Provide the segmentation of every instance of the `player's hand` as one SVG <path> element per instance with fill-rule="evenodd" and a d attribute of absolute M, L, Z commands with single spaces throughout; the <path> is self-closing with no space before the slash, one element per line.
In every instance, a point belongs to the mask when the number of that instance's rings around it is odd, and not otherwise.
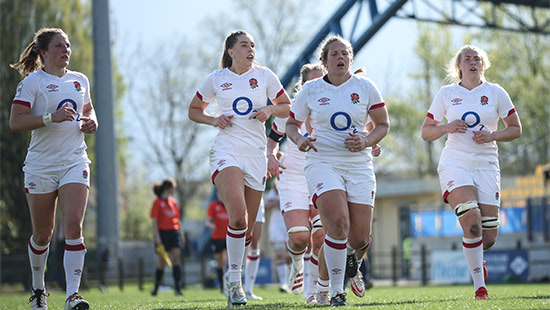
<path fill-rule="evenodd" d="M 52 122 L 61 123 L 59 122 L 68 121 L 73 121 L 76 119 L 77 113 L 68 102 L 64 106 L 59 109 L 54 113 L 52 113 Z"/>
<path fill-rule="evenodd" d="M 303 152 L 307 152 L 311 149 L 317 152 L 318 150 L 313 143 L 317 139 L 310 136 L 306 137 L 303 137 L 299 139 L 297 145 L 299 150 Z"/>
<path fill-rule="evenodd" d="M 279 161 L 274 154 L 270 154 L 266 157 L 268 157 L 268 165 L 267 178 L 276 177 L 278 181 L 280 177 L 280 169 L 286 169 L 286 166 L 282 165 Z"/>
<path fill-rule="evenodd" d="M 455 120 L 445 125 L 446 131 L 448 133 L 464 133 L 467 131 L 468 127 L 464 120 Z"/>
<path fill-rule="evenodd" d="M 344 142 L 345 147 L 352 152 L 358 152 L 363 150 L 367 148 L 367 144 L 368 142 L 366 138 L 359 134 L 355 134 L 350 132 L 348 138 L 347 136 Z"/>
<path fill-rule="evenodd" d="M 232 123 L 231 119 L 235 116 L 233 115 L 228 115 L 230 116 L 222 115 L 214 119 L 213 125 L 214 127 L 218 127 L 221 129 L 226 129 L 224 128 L 228 126 L 232 127 Z"/>
<path fill-rule="evenodd" d="M 381 154 L 381 147 L 377 144 L 375 144 L 372 148 L 371 152 L 372 156 L 377 157 Z"/>
<path fill-rule="evenodd" d="M 263 122 L 267 121 L 270 117 L 272 113 L 272 110 L 273 106 L 269 105 L 266 106 L 259 109 L 255 112 L 249 117 L 249 120 L 254 119 L 256 119 L 262 122 Z"/>
<path fill-rule="evenodd" d="M 490 142 L 494 140 L 492 137 L 492 133 L 488 131 L 481 130 L 479 131 L 473 131 L 474 136 L 472 138 L 477 144 L 481 144 Z"/>
<path fill-rule="evenodd" d="M 80 119 L 81 123 L 81 127 L 80 129 L 83 133 L 88 134 L 92 134 L 96 132 L 98 127 L 97 124 L 96 120 L 91 118 L 82 116 Z"/>

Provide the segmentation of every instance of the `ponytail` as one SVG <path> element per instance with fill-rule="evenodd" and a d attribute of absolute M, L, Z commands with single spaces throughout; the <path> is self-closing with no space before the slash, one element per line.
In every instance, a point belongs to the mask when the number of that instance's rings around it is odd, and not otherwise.
<path fill-rule="evenodd" d="M 62 29 L 56 28 L 41 28 L 35 35 L 32 42 L 29 44 L 21 54 L 18 61 L 10 65 L 11 68 L 18 70 L 21 75 L 26 75 L 32 72 L 39 70 L 43 65 L 43 60 L 40 51 L 43 50 L 47 51 L 49 44 L 55 35 L 61 34 L 59 35 L 67 36 Z"/>

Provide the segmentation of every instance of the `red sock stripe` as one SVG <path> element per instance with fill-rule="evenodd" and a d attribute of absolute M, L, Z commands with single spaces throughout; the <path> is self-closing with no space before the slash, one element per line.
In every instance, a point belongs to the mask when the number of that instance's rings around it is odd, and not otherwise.
<path fill-rule="evenodd" d="M 250 237 L 245 240 L 245 246 L 249 246 L 251 244 L 252 238 L 252 234 Z"/>
<path fill-rule="evenodd" d="M 313 263 L 313 264 L 318 266 L 318 260 L 312 256 L 310 259 L 311 263 Z"/>
<path fill-rule="evenodd" d="M 463 246 L 466 248 L 475 248 L 481 246 L 483 242 L 481 239 L 479 242 L 471 243 L 465 243 L 463 240 Z"/>
<path fill-rule="evenodd" d="M 43 250 L 38 250 L 33 247 L 30 241 L 30 239 L 28 243 L 29 247 L 34 254 L 39 255 L 43 254 L 44 253 L 48 250 L 48 247 L 47 247 Z"/>
<path fill-rule="evenodd" d="M 296 252 L 289 248 L 291 247 L 288 246 L 288 242 L 287 245 L 287 251 L 292 254 L 295 255 L 300 255 L 305 253 L 306 251 L 306 249 L 305 249 L 300 252 Z"/>
<path fill-rule="evenodd" d="M 65 244 L 65 250 L 68 251 L 78 251 L 85 250 L 86 248 L 84 244 L 85 243 L 80 243 L 82 244 L 74 245 Z"/>
<path fill-rule="evenodd" d="M 258 260 L 260 257 L 260 255 L 255 256 L 249 255 L 248 254 L 247 259 L 252 260 Z"/>
<path fill-rule="evenodd" d="M 360 251 L 365 250 L 370 246 L 370 242 L 368 243 L 363 247 L 358 250 Z"/>
<path fill-rule="evenodd" d="M 235 229 L 229 226 L 228 227 L 227 236 L 234 238 L 244 238 L 246 235 L 246 228 L 242 230 L 238 229 Z M 236 231 L 236 233 L 231 232 L 231 230 L 234 231 Z M 242 231 L 242 233 L 237 233 L 240 231 Z"/>
<path fill-rule="evenodd" d="M 336 243 L 331 241 L 327 239 L 325 239 L 325 244 L 326 244 L 330 247 L 339 250 L 343 250 L 347 248 L 347 243 Z"/>
<path fill-rule="evenodd" d="M 329 284 L 325 285 L 320 282 L 317 282 L 318 285 L 324 288 L 330 287 L 329 286 Z"/>

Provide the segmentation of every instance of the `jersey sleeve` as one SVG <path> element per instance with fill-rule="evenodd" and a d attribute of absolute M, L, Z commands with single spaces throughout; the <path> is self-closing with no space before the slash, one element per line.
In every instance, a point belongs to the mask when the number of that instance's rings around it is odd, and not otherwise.
<path fill-rule="evenodd" d="M 90 88 L 90 84 L 88 79 L 86 75 L 83 74 L 83 78 L 85 82 L 86 86 L 85 86 L 86 88 L 84 100 L 84 104 L 87 104 L 91 102 Z"/>
<path fill-rule="evenodd" d="M 307 104 L 308 93 L 309 85 L 311 84 L 306 83 L 298 94 L 295 98 L 293 103 L 291 107 L 290 116 L 291 117 L 298 121 L 304 122 L 307 118 L 311 112 Z"/>
<path fill-rule="evenodd" d="M 32 108 L 36 99 L 37 89 L 38 84 L 34 75 L 30 75 L 26 77 L 18 84 L 15 97 L 14 96 L 13 104 L 20 104 Z"/>
<path fill-rule="evenodd" d="M 428 117 L 435 120 L 436 121 L 440 122 L 442 121 L 446 111 L 445 110 L 444 95 L 442 89 L 440 89 L 438 93 L 435 97 L 428 111 L 427 116 Z"/>
<path fill-rule="evenodd" d="M 273 122 L 272 126 L 277 132 L 281 134 L 285 134 L 286 132 L 286 123 L 288 118 L 279 118 L 277 116 Z"/>
<path fill-rule="evenodd" d="M 207 217 L 212 218 L 214 218 L 215 206 L 216 205 L 215 201 L 211 201 L 209 205 L 207 211 Z"/>
<path fill-rule="evenodd" d="M 377 86 L 369 79 L 368 78 L 369 96 L 369 103 L 370 106 L 368 111 L 385 106 L 385 103 L 380 91 L 379 90 Z"/>
<path fill-rule="evenodd" d="M 278 97 L 284 93 L 284 89 L 278 77 L 268 68 L 267 67 L 265 73 L 267 88 L 267 94 L 268 98 L 273 99 L 277 98 Z"/>
<path fill-rule="evenodd" d="M 152 218 L 158 218 L 159 206 L 158 200 L 159 199 L 155 200 L 153 204 L 151 209 L 150 216 Z"/>
<path fill-rule="evenodd" d="M 212 73 L 208 75 L 199 88 L 196 94 L 198 98 L 205 102 L 210 102 L 216 95 L 216 93 L 214 88 L 215 82 L 215 73 L 217 72 L 212 72 Z"/>
<path fill-rule="evenodd" d="M 496 96 L 497 94 L 497 107 L 498 113 L 501 118 L 505 118 L 516 112 L 515 108 L 508 93 L 507 94 L 506 90 L 499 85 L 495 85 L 497 86 Z"/>
<path fill-rule="evenodd" d="M 181 215 L 178 203 L 176 199 L 174 198 L 171 199 L 171 200 L 175 210 L 175 214 L 178 219 L 181 218 Z"/>

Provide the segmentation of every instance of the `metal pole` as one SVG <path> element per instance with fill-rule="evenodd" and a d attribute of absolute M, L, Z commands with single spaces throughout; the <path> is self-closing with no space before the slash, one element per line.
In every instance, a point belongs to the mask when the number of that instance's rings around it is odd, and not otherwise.
<path fill-rule="evenodd" d="M 96 136 L 96 183 L 98 196 L 97 201 L 97 245 L 98 261 L 101 261 L 99 256 L 105 248 L 111 247 L 112 256 L 115 260 L 120 256 L 119 249 L 119 236 L 117 170 L 115 141 L 114 118 L 113 90 L 111 56 L 111 48 L 109 22 L 109 0 L 93 0 L 93 27 L 94 49 L 94 106 L 97 114 L 99 126 Z"/>

